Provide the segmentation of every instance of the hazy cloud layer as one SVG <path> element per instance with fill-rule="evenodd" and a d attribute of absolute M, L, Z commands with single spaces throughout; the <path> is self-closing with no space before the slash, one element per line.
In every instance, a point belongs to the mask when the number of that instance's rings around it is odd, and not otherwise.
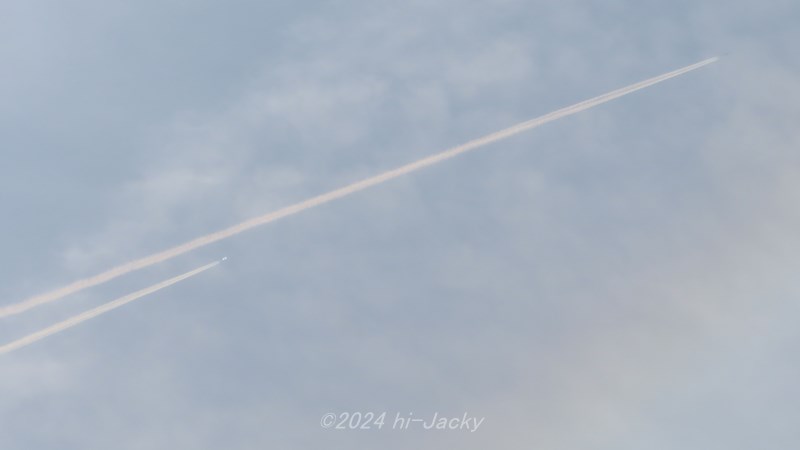
<path fill-rule="evenodd" d="M 0 166 L 3 305 L 381 171 L 542 113 L 715 54 L 730 53 L 714 66 L 387 185 L 280 222 L 0 324 L 3 342 L 226 254 L 229 264 L 63 334 L 2 358 L 0 362 L 0 447 L 36 449 L 299 448 L 642 448 L 735 449 L 796 447 L 800 366 L 795 362 L 800 174 L 800 61 L 794 52 L 800 8 L 793 2 L 506 2 L 321 2 L 310 4 L 243 2 L 80 2 L 69 7 L 42 0 L 7 7 L 0 20 L 0 58 L 10 70 L 0 73 L 0 137 L 5 163 Z M 478 433 L 321 430 L 322 413 L 358 410 L 486 416 Z"/>

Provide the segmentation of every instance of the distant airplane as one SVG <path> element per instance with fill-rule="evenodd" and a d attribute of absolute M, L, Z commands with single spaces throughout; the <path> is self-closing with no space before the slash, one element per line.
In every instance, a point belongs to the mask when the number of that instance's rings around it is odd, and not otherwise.
<path fill-rule="evenodd" d="M 225 261 L 229 258 L 226 256 L 222 258 L 221 261 Z"/>

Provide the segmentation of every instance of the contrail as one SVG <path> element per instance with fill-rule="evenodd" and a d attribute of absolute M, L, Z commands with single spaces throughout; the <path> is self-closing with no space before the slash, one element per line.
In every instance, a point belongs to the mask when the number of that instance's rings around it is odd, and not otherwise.
<path fill-rule="evenodd" d="M 0 308 L 0 318 L 18 314 L 36 306 L 57 300 L 65 296 L 108 281 L 122 275 L 169 259 L 198 248 L 238 234 L 255 227 L 277 220 L 354 193 L 451 158 L 469 151 L 509 137 L 544 124 L 579 112 L 683 74 L 717 61 L 719 57 L 713 57 L 691 65 L 636 83 L 555 111 L 533 119 L 473 140 L 461 145 L 358 182 L 354 183 L 246 221 L 222 230 L 195 239 L 183 244 L 160 252 L 116 267 L 94 276 L 80 280 L 59 289 L 27 299 L 19 303 Z"/>
<path fill-rule="evenodd" d="M 211 263 L 143 289 L 127 295 L 77 315 L 7 344 L 0 346 L 0 354 L 8 353 L 31 344 L 39 340 L 74 326 L 124 305 L 205 271 L 219 264 L 222 261 L 216 261 Z"/>

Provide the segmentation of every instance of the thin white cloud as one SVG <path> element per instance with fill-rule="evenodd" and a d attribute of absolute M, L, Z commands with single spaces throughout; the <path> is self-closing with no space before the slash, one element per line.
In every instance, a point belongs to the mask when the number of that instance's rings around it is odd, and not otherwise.
<path fill-rule="evenodd" d="M 219 264 L 221 261 L 216 261 L 185 273 L 124 296 L 69 318 L 63 321 L 40 330 L 6 344 L 0 346 L 0 354 L 10 353 L 52 335 L 75 326 L 83 322 L 108 312 L 179 282 L 203 272 Z"/>
<path fill-rule="evenodd" d="M 18 314 L 40 305 L 54 301 L 87 288 L 101 284 L 128 273 L 153 265 L 251 229 L 335 200 L 452 158 L 461 154 L 507 138 L 550 122 L 591 108 L 715 62 L 718 58 L 714 57 L 610 92 L 578 103 L 496 132 L 428 157 L 400 167 L 261 216 L 254 218 L 220 231 L 206 235 L 167 250 L 116 267 L 94 276 L 77 281 L 60 289 L 0 308 L 0 318 Z"/>

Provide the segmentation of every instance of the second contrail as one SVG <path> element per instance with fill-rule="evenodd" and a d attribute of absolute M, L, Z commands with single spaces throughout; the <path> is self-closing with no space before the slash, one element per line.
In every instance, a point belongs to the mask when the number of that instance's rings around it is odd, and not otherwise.
<path fill-rule="evenodd" d="M 206 265 L 135 292 L 124 296 L 77 315 L 7 344 L 0 346 L 0 354 L 8 353 L 31 344 L 46 337 L 77 325 L 85 321 L 110 311 L 131 302 L 155 292 L 205 271 L 219 264 L 222 261 L 216 261 Z"/>
<path fill-rule="evenodd" d="M 714 57 L 604 94 L 473 140 L 461 145 L 358 182 L 334 190 L 267 214 L 253 218 L 233 226 L 195 239 L 178 246 L 157 253 L 116 267 L 94 276 L 77 281 L 59 289 L 27 299 L 21 302 L 0 308 L 0 318 L 18 314 L 36 306 L 51 302 L 82 290 L 108 281 L 117 277 L 152 265 L 201 247 L 238 234 L 253 228 L 334 200 L 454 157 L 458 155 L 506 138 L 555 120 L 574 114 L 691 71 L 717 61 L 719 57 Z"/>

